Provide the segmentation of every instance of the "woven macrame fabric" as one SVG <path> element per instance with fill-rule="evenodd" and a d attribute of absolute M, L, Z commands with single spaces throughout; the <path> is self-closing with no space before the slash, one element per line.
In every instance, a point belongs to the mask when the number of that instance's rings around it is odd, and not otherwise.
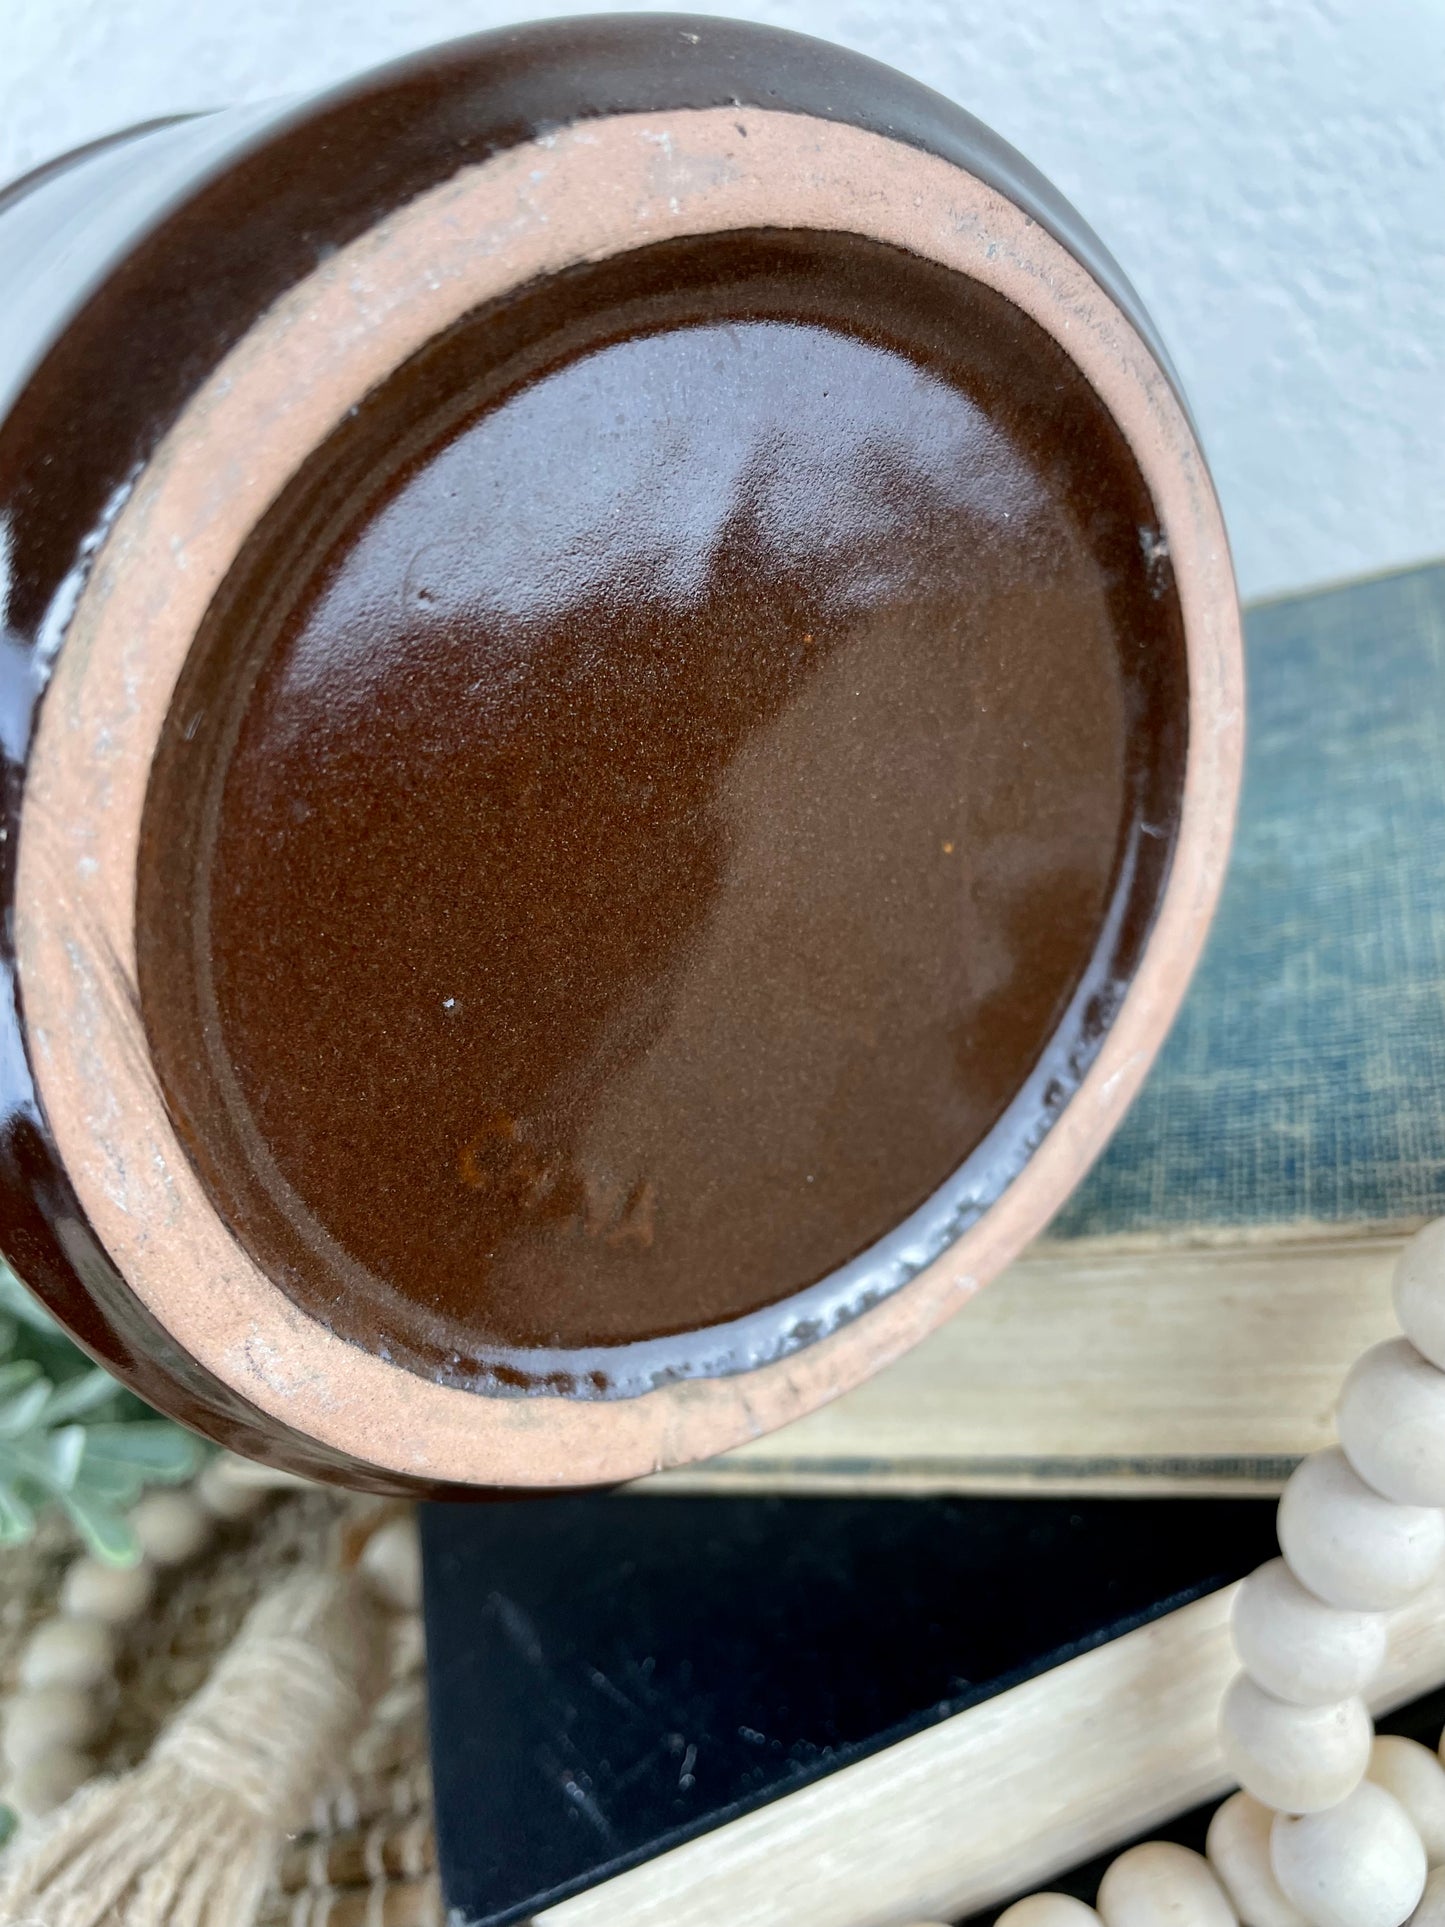
<path fill-rule="evenodd" d="M 260 1916 L 261 1927 L 442 1927 L 444 1912 L 437 1885 L 425 1719 L 424 1647 L 419 1615 L 406 1613 L 389 1621 L 388 1683 L 347 1758 L 336 1760 L 333 1782 L 319 1791 L 308 1829 L 292 1839 Z M 349 1514 L 367 1504 L 312 1489 L 276 1497 L 254 1519 L 224 1528 L 207 1554 L 161 1579 L 154 1602 L 139 1621 L 123 1630 L 104 1732 L 93 1748 L 102 1772 L 120 1773 L 141 1763 L 164 1722 L 202 1687 L 256 1600 L 293 1569 L 315 1562 Z M 58 1525 L 46 1525 L 29 1545 L 0 1554 L 0 1695 L 15 1691 L 20 1654 L 32 1629 L 54 1613 L 62 1575 L 77 1551 L 73 1537 Z"/>

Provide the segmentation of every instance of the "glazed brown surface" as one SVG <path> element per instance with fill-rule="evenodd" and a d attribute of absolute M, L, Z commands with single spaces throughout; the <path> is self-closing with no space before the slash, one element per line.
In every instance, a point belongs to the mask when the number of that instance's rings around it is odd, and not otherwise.
<path fill-rule="evenodd" d="M 958 1228 L 1006 1184 L 1084 1069 L 1141 938 L 1172 829 L 1182 755 L 1182 643 L 1142 484 L 1120 435 L 1063 354 L 1004 300 L 945 271 L 849 237 L 757 235 L 666 244 L 565 276 L 476 318 L 394 380 L 311 466 L 250 547 L 193 658 L 153 778 L 140 886 L 141 998 L 167 1097 L 214 1198 L 246 1243 L 301 1304 L 365 1347 L 454 1378 L 606 1392 L 773 1355 L 898 1282 L 900 1222 Z"/>
<path fill-rule="evenodd" d="M 20 840 L 25 763 L 52 651 L 120 502 L 197 385 L 260 314 L 317 260 L 461 166 L 581 117 L 749 102 L 872 128 L 964 167 L 1014 200 L 1083 262 L 1149 346 L 1168 381 L 1168 359 L 1136 295 L 1075 211 L 1019 156 L 951 102 L 871 61 L 799 35 L 706 17 L 638 15 L 575 19 L 484 35 L 426 52 L 304 104 L 270 140 L 251 144 L 166 217 L 136 227 L 125 259 L 49 350 L 0 426 L 0 520 L 6 527 L 8 578 L 0 668 L 0 762 L 6 835 L 0 842 L 0 886 L 7 908 L 0 940 L 0 1210 L 5 1254 L 71 1332 L 149 1402 L 238 1449 L 313 1476 L 401 1490 L 409 1482 L 290 1429 L 201 1366 L 138 1299 L 90 1222 L 61 1159 L 35 1091 L 25 1013 L 13 955 L 14 859 Z M 1098 1000 L 1087 1045 L 1133 967 L 1171 851 L 1169 837 L 1138 844 L 1129 918 L 1097 960 Z M 1137 730 L 1162 734 L 1154 821 L 1169 822 L 1183 756 L 1183 674 L 1143 695 Z"/>

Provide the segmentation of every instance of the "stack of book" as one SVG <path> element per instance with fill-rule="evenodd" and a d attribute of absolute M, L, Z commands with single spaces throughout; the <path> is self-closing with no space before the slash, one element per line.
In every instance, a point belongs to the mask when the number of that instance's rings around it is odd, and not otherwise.
<path fill-rule="evenodd" d="M 1236 856 L 1210 949 L 1173 1035 L 1126 1124 L 1046 1240 L 890 1373 L 792 1428 L 706 1466 L 647 1480 L 630 1495 L 511 1510 L 428 1508 L 427 1589 L 439 1852 L 450 1905 L 470 1921 L 583 1927 L 862 1927 L 976 1916 L 1051 1880 L 1088 1892 L 1088 1861 L 1225 1791 L 1214 1717 L 1234 1662 L 1226 1629 L 1233 1582 L 1273 1551 L 1273 1493 L 1299 1457 L 1330 1440 L 1337 1388 L 1354 1356 L 1392 1331 L 1388 1283 L 1396 1251 L 1419 1223 L 1445 1213 L 1445 565 L 1254 608 L 1248 616 L 1251 742 Z M 1445 1682 L 1445 1580 L 1396 1619 L 1378 1709 L 1409 1703 Z"/>

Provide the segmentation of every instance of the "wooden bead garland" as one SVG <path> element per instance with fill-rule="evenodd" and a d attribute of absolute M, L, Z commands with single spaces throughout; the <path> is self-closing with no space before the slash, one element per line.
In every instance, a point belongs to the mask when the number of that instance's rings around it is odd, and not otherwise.
<path fill-rule="evenodd" d="M 1080 1901 L 1058 1893 L 1040 1893 L 1021 1900 L 1006 1910 L 997 1920 L 996 1927 L 1101 1927 L 1100 1918 L 1096 1910 Z"/>
<path fill-rule="evenodd" d="M 14 1775 L 9 1789 L 12 1802 L 18 1812 L 28 1817 L 38 1817 L 61 1805 L 93 1776 L 96 1769 L 94 1759 L 88 1754 L 57 1746 Z"/>
<path fill-rule="evenodd" d="M 1226 1764 L 1244 1789 L 1274 1809 L 1313 1813 L 1338 1804 L 1359 1784 L 1368 1766 L 1372 1733 L 1369 1711 L 1358 1698 L 1321 1706 L 1303 1706 L 1276 1699 L 1241 1672 L 1226 1693 L 1220 1712 L 1220 1736 Z"/>
<path fill-rule="evenodd" d="M 99 1620 L 80 1618 L 55 1618 L 41 1624 L 32 1634 L 20 1658 L 18 1673 L 22 1688 L 62 1686 L 77 1688 L 97 1688 L 112 1676 L 116 1643 L 111 1629 Z"/>
<path fill-rule="evenodd" d="M 1242 1790 L 1223 1802 L 1212 1818 L 1206 1841 L 1206 1856 L 1241 1921 L 1248 1921 L 1251 1927 L 1309 1927 L 1308 1921 L 1280 1889 L 1271 1865 L 1270 1838 L 1275 1812 Z"/>
<path fill-rule="evenodd" d="M 1281 1889 L 1316 1927 L 1402 1927 L 1421 1897 L 1427 1874 L 1426 1852 L 1403 1807 L 1385 1790 L 1364 1780 L 1344 1802 L 1326 1812 L 1305 1815 L 1277 1814 L 1271 1833 L 1271 1862 Z"/>
<path fill-rule="evenodd" d="M 1396 1265 L 1393 1281 L 1394 1310 L 1404 1334 L 1433 1365 L 1445 1372 L 1445 1270 L 1445 1217 L 1427 1226 L 1410 1241 Z"/>
<path fill-rule="evenodd" d="M 395 1517 L 379 1527 L 368 1539 L 358 1562 L 362 1579 L 382 1604 L 395 1611 L 414 1613 L 420 1609 L 422 1594 L 422 1570 L 419 1535 L 414 1517 L 408 1514 Z"/>
<path fill-rule="evenodd" d="M 183 1490 L 158 1490 L 147 1494 L 133 1509 L 130 1519 L 144 1556 L 155 1566 L 165 1569 L 185 1564 L 206 1548 L 213 1533 L 213 1521 L 199 1498 Z"/>
<path fill-rule="evenodd" d="M 1342 1451 L 1335 1447 L 1306 1459 L 1287 1482 L 1278 1510 L 1278 1538 L 1286 1561 L 1302 1584 L 1328 1605 L 1355 1610 L 1388 1611 L 1403 1605 L 1429 1585 L 1445 1552 L 1445 1519 L 1438 1510 L 1396 1504 L 1373 1491 L 1352 1467 Z"/>
<path fill-rule="evenodd" d="M 1283 1559 L 1275 1559 L 1257 1569 L 1240 1585 L 1233 1607 L 1231 1625 L 1234 1647 L 1249 1677 L 1275 1698 L 1307 1706 L 1328 1704 L 1358 1696 L 1375 1676 L 1387 1655 L 1387 1615 L 1348 1611 L 1324 1605 L 1297 1580 Z"/>
<path fill-rule="evenodd" d="M 112 1626 L 122 1626 L 139 1617 L 149 1603 L 155 1587 L 155 1570 L 146 1560 L 129 1569 L 110 1567 L 86 1555 L 72 1564 L 62 1582 L 59 1598 L 61 1612 L 77 1618 L 90 1618 Z"/>
<path fill-rule="evenodd" d="M 1371 1349 L 1349 1373 L 1338 1408 L 1339 1445 L 1305 1459 L 1288 1482 L 1278 1510 L 1280 1557 L 1246 1579 L 1236 1598 L 1231 1629 L 1242 1668 L 1221 1704 L 1220 1735 L 1224 1757 L 1244 1789 L 1223 1803 L 1210 1825 L 1206 1859 L 1164 1841 L 1133 1848 L 1114 1861 L 1101 1882 L 1097 1912 L 1061 1895 L 1036 1895 L 1004 1912 L 1002 1927 L 1240 1927 L 1445 1927 L 1445 1766 L 1423 1746 L 1390 1736 L 1375 1740 L 1363 1696 L 1386 1657 L 1386 1615 L 1429 1585 L 1445 1555 L 1445 1223 L 1445 1218 L 1422 1230 L 1402 1252 L 1394 1277 L 1394 1303 L 1405 1336 Z"/>
<path fill-rule="evenodd" d="M 1358 1360 L 1346 1379 L 1337 1411 L 1337 1429 L 1348 1460 L 1375 1491 L 1403 1506 L 1445 1507 L 1445 1374 L 1427 1361 L 1406 1338 L 1399 1338 L 1373 1347 Z"/>
<path fill-rule="evenodd" d="M 239 1460 L 224 1454 L 210 1460 L 190 1490 L 154 1490 L 139 1501 L 129 1516 L 142 1550 L 138 1564 L 128 1568 L 109 1566 L 86 1554 L 72 1562 L 60 1585 L 57 1614 L 33 1629 L 18 1666 L 19 1689 L 0 1710 L 0 1754 L 6 1770 L 6 1796 L 22 1819 L 38 1818 L 58 1806 L 97 1772 L 96 1761 L 86 1749 L 100 1734 L 109 1716 L 117 1633 L 140 1618 L 152 1600 L 159 1570 L 176 1568 L 198 1555 L 211 1541 L 217 1524 L 245 1517 L 266 1501 L 272 1484 Z"/>
<path fill-rule="evenodd" d="M 1099 1889 L 1098 1910 L 1105 1927 L 1159 1927 L 1166 1921 L 1170 1927 L 1238 1927 L 1233 1909 L 1204 1857 L 1174 1843 L 1155 1841 L 1132 1848 L 1114 1861 L 1107 1871 Z"/>
<path fill-rule="evenodd" d="M 1445 1927 L 1445 1866 L 1433 1867 L 1427 1878 L 1425 1889 L 1420 1902 L 1411 1918 L 1411 1927 Z"/>
<path fill-rule="evenodd" d="M 1425 1849 L 1427 1859 L 1431 1866 L 1445 1863 L 1445 1770 L 1436 1754 L 1414 1740 L 1399 1736 L 1382 1736 L 1374 1741 L 1366 1778 L 1393 1795 L 1405 1809 Z"/>

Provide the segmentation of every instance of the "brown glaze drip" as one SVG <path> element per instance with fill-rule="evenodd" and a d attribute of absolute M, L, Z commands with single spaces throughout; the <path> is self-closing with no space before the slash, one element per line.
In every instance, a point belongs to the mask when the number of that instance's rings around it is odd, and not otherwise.
<path fill-rule="evenodd" d="M 848 236 L 754 234 L 669 243 L 563 276 L 475 316 L 394 378 L 311 463 L 243 556 L 195 649 L 153 773 L 138 890 L 142 1003 L 167 1100 L 219 1209 L 296 1302 L 360 1346 L 459 1381 L 623 1393 L 672 1375 L 738 1368 L 804 1341 L 902 1281 L 999 1193 L 1081 1077 L 1142 944 L 1174 830 L 1183 757 L 1183 635 L 1145 489 L 1120 434 L 1063 352 L 1000 297 L 942 269 Z"/>

